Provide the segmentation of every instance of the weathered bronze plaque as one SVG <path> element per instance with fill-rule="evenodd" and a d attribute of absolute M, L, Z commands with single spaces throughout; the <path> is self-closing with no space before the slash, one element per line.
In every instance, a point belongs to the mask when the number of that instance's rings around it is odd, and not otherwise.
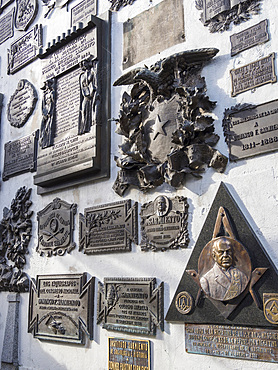
<path fill-rule="evenodd" d="M 108 370 L 151 370 L 150 363 L 150 341 L 146 340 L 128 339 L 112 338 L 108 338 L 108 348 L 109 352 L 108 357 Z"/>
<path fill-rule="evenodd" d="M 80 22 L 83 22 L 84 24 L 89 23 L 87 22 L 91 20 L 91 15 L 96 15 L 97 13 L 97 0 L 83 0 L 78 4 L 71 9 L 71 25 L 72 27 L 76 25 Z"/>
<path fill-rule="evenodd" d="M 236 160 L 242 158 L 246 158 L 251 156 L 276 150 L 278 149 L 278 126 L 277 122 L 278 110 L 278 100 L 273 101 L 258 105 L 239 105 L 225 110 L 223 122 L 224 133 L 229 149 L 230 160 Z"/>
<path fill-rule="evenodd" d="M 38 225 L 38 241 L 37 252 L 42 255 L 44 254 L 48 256 L 57 255 L 63 255 L 66 251 L 69 253 L 74 249 L 76 245 L 73 241 L 74 219 L 76 212 L 77 204 L 70 204 L 56 197 L 51 203 L 47 205 L 44 209 L 37 213 Z"/>
<path fill-rule="evenodd" d="M 181 43 L 185 41 L 184 28 L 184 21 L 183 0 L 165 0 L 157 5 L 152 7 L 148 10 L 125 22 L 123 30 L 124 34 L 123 59 L 123 68 L 125 69 L 133 65 L 174 45 Z M 167 28 L 167 37 L 161 37 Z"/>
<path fill-rule="evenodd" d="M 236 34 L 230 35 L 231 49 L 231 57 L 239 53 L 244 50 L 248 49 L 256 45 L 264 43 L 269 40 L 268 28 L 268 24 L 267 20 L 263 20 L 263 21 Z"/>
<path fill-rule="evenodd" d="M 131 200 L 122 201 L 93 207 L 85 209 L 84 215 L 80 213 L 79 228 L 79 249 L 83 251 L 86 254 L 130 251 L 132 241 L 137 244 L 138 242 L 138 206 L 136 202 L 132 207 L 131 204 Z"/>
<path fill-rule="evenodd" d="M 238 68 L 230 70 L 231 79 L 232 85 L 232 90 L 231 95 L 235 96 L 245 91 L 250 90 L 265 84 L 270 83 L 274 83 L 278 80 L 275 74 L 274 64 L 275 54 L 273 53 L 268 56 Z"/>
<path fill-rule="evenodd" d="M 34 178 L 34 182 L 38 186 L 38 193 L 43 193 L 86 181 L 108 177 L 109 151 L 108 129 L 109 105 L 108 81 L 109 77 L 109 45 L 108 20 L 104 20 L 91 16 L 92 20 L 82 29 L 82 23 L 79 23 L 79 28 L 61 38 L 54 45 L 50 45 L 40 56 L 43 65 L 42 74 L 45 80 L 43 90 L 42 112 L 37 169 L 37 173 Z"/>
<path fill-rule="evenodd" d="M 144 335 L 156 335 L 156 327 L 159 327 L 163 332 L 164 328 L 164 295 L 163 282 L 155 289 L 156 282 L 156 278 L 104 278 L 104 284 L 99 282 L 98 289 L 97 320 L 98 324 L 102 323 L 103 329 L 112 330 L 130 333 L 136 333 Z"/>
<path fill-rule="evenodd" d="M 264 313 L 265 317 L 271 324 L 278 325 L 278 293 L 264 293 L 263 296 L 263 301 Z"/>
<path fill-rule="evenodd" d="M 239 359 L 274 362 L 278 362 L 278 331 L 276 330 L 265 329 L 224 325 L 211 325 L 185 324 L 185 348 L 187 352 L 214 356 L 227 357 Z"/>
<path fill-rule="evenodd" d="M 160 250 L 173 249 L 181 247 L 187 247 L 189 240 L 188 232 L 187 228 L 188 210 L 187 198 L 177 196 L 171 199 L 166 196 L 160 195 L 154 201 L 144 204 L 141 209 L 141 231 L 142 235 L 141 246 L 141 250 L 148 250 L 150 249 L 154 251 Z"/>
<path fill-rule="evenodd" d="M 15 92 L 11 97 L 8 104 L 7 111 L 7 117 L 11 125 L 18 128 L 24 126 L 27 121 L 32 114 L 35 108 L 37 100 L 37 93 L 34 87 L 28 80 L 23 79 L 18 82 L 17 88 Z"/>
<path fill-rule="evenodd" d="M 30 63 L 38 56 L 39 50 L 42 46 L 42 25 L 36 25 L 36 26 L 11 44 L 10 49 L 8 49 L 8 61 L 7 74 L 13 74 L 24 67 L 26 65 Z"/>
<path fill-rule="evenodd" d="M 14 32 L 13 31 L 13 23 L 14 11 L 14 7 L 12 10 L 0 19 L 0 44 L 4 43 L 7 39 L 13 37 Z"/>
<path fill-rule="evenodd" d="M 87 334 L 90 339 L 93 339 L 94 292 L 95 281 L 94 277 L 87 281 L 86 272 L 82 274 L 52 275 L 38 275 L 37 280 L 32 282 L 29 298 L 28 332 L 33 333 L 34 337 L 39 339 L 72 343 L 84 343 L 84 334 Z"/>
<path fill-rule="evenodd" d="M 38 1 L 36 0 L 29 0 L 27 3 L 26 0 L 16 0 L 16 7 L 15 20 L 14 22 L 15 28 L 21 31 L 26 31 L 35 18 L 38 10 Z"/>
<path fill-rule="evenodd" d="M 124 6 L 133 4 L 135 0 L 109 0 L 111 4 L 111 8 L 109 9 L 117 11 L 118 10 L 122 7 L 124 7 Z"/>
<path fill-rule="evenodd" d="M 11 177 L 27 171 L 34 172 L 36 169 L 37 147 L 38 137 L 38 131 L 17 140 L 6 143 L 5 144 L 4 168 L 2 176 L 3 180 L 7 180 Z"/>

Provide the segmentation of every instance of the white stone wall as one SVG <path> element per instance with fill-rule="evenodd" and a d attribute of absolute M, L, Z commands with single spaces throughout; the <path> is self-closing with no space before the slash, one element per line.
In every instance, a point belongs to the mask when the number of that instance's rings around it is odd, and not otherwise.
<path fill-rule="evenodd" d="M 42 209 L 56 197 L 78 205 L 78 213 L 83 212 L 85 207 L 122 200 L 112 189 L 117 173 L 117 169 L 113 159 L 122 138 L 114 133 L 116 124 L 111 123 L 111 175 L 109 179 L 96 183 L 89 183 L 42 196 L 37 195 L 32 173 L 22 174 L 0 184 L 1 214 L 4 207 L 8 207 L 17 190 L 21 186 L 32 187 L 33 233 L 27 257 L 26 273 L 34 278 L 39 274 L 78 273 L 87 272 L 101 281 L 106 277 L 156 277 L 158 283 L 165 281 L 164 309 L 166 314 L 179 282 L 221 181 L 226 184 L 258 237 L 276 266 L 278 265 L 278 151 L 235 162 L 229 162 L 225 173 L 219 174 L 210 168 L 206 170 L 201 180 L 189 179 L 184 187 L 175 191 L 166 184 L 144 195 L 134 188 L 124 196 L 142 204 L 152 200 L 159 194 L 187 196 L 189 203 L 189 225 L 190 243 L 188 249 L 168 251 L 164 253 L 141 252 L 140 247 L 133 245 L 131 253 L 86 256 L 78 251 L 78 247 L 69 254 L 49 258 L 40 256 L 35 250 L 37 243 L 37 229 L 36 212 Z M 184 0 L 185 14 L 185 42 L 143 61 L 139 65 L 150 65 L 159 59 L 179 51 L 208 47 L 217 47 L 220 51 L 212 62 L 202 70 L 207 83 L 207 93 L 212 101 L 218 101 L 215 110 L 215 131 L 221 137 L 216 147 L 220 152 L 228 156 L 228 149 L 223 137 L 222 122 L 224 109 L 239 103 L 248 103 L 259 104 L 278 98 L 278 83 L 265 85 L 232 98 L 231 91 L 230 70 L 278 51 L 278 9 L 276 0 L 262 0 L 261 14 L 253 16 L 248 22 L 236 26 L 231 25 L 229 30 L 222 33 L 211 34 L 208 29 L 199 21 L 200 13 L 195 7 L 195 0 Z M 37 340 L 27 332 L 28 310 L 28 294 L 21 294 L 20 313 L 19 350 L 20 368 L 26 370 L 69 370 L 86 369 L 103 370 L 108 368 L 108 337 L 133 338 L 136 336 L 104 330 L 94 322 L 94 341 L 87 340 L 85 346 L 60 344 Z M 41 77 L 40 60 L 35 61 L 13 75 L 7 76 L 7 49 L 12 41 L 21 36 L 20 32 L 16 30 L 14 36 L 0 46 L 0 90 L 4 95 L 4 104 L 1 120 L 1 169 L 3 169 L 4 157 L 3 146 L 5 142 L 17 139 L 34 131 L 40 127 L 41 115 L 42 81 Z M 156 337 L 135 337 L 151 340 L 151 356 L 152 370 L 171 370 L 192 369 L 196 370 L 217 369 L 275 369 L 277 364 L 221 358 L 190 354 L 185 353 L 184 325 L 165 322 L 165 332 L 158 330 Z M 36 87 L 39 97 L 35 111 L 25 126 L 20 129 L 12 128 L 7 119 L 7 104 L 20 78 L 26 78 Z M 122 74 L 122 25 L 126 20 L 159 3 L 160 0 L 137 0 L 134 4 L 112 14 L 112 33 L 111 78 L 112 82 Z M 269 19 L 270 41 L 245 51 L 234 57 L 230 57 L 230 36 L 255 24 L 264 19 Z M 44 29 L 43 40 L 44 46 L 70 28 L 70 9 L 80 1 L 74 0 L 69 3 L 69 11 L 65 8 L 55 10 L 49 18 L 44 18 L 45 9 L 40 0 L 38 14 L 33 24 L 42 23 Z M 2 348 L 7 310 L 7 292 L 0 294 L 0 352 Z M 111 117 L 117 117 L 122 93 L 125 89 L 111 87 Z M 109 9 L 109 0 L 99 0 L 98 13 L 101 14 Z M 74 241 L 78 243 L 78 216 L 75 220 Z M 167 37 L 167 28 L 164 34 L 157 37 Z M 274 67 L 278 71 L 276 58 Z"/>

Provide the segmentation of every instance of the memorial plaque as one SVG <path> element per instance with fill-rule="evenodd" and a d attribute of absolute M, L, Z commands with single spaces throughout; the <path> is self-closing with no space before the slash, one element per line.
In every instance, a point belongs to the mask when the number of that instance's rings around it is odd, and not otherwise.
<path fill-rule="evenodd" d="M 40 56 L 43 65 L 42 74 L 45 81 L 42 89 L 44 93 L 42 105 L 42 116 L 37 167 L 37 173 L 34 178 L 34 182 L 38 187 L 39 194 L 87 181 L 107 177 L 109 173 L 109 150 L 108 131 L 109 101 L 108 97 L 109 81 L 108 67 L 110 58 L 108 51 L 109 47 L 108 20 L 104 20 L 91 16 L 91 20 L 86 27 L 82 28 L 82 24 L 72 33 L 65 34 L 53 45 L 48 47 Z"/>
<path fill-rule="evenodd" d="M 163 282 L 155 289 L 156 282 L 156 278 L 104 278 L 104 284 L 99 282 L 98 288 L 97 321 L 98 324 L 102 323 L 102 327 L 108 330 L 112 330 L 130 333 L 135 333 L 145 335 L 156 335 L 156 327 L 159 327 L 163 332 L 164 328 L 164 311 L 163 307 L 164 303 L 164 295 Z"/>
<path fill-rule="evenodd" d="M 230 35 L 231 49 L 231 57 L 239 53 L 244 50 L 248 49 L 256 45 L 264 43 L 269 41 L 268 24 L 267 20 L 264 20 L 259 23 L 236 34 Z"/>
<path fill-rule="evenodd" d="M 152 7 L 148 10 L 125 22 L 123 30 L 124 34 L 123 59 L 123 68 L 125 69 L 170 47 L 185 41 L 184 28 L 184 19 L 183 0 L 165 0 L 157 5 Z M 169 27 L 171 24 L 171 32 L 167 32 L 167 38 L 163 37 L 162 36 Z"/>
<path fill-rule="evenodd" d="M 188 229 L 187 231 L 188 209 L 187 198 L 177 196 L 174 198 L 170 199 L 166 196 L 160 195 L 152 202 L 142 205 L 141 212 L 141 231 L 142 235 L 141 248 L 143 250 L 151 250 L 155 251 L 159 250 L 174 249 L 181 247 L 187 247 L 189 242 Z"/>
<path fill-rule="evenodd" d="M 86 272 L 82 274 L 52 275 L 38 275 L 36 281 L 32 281 L 29 298 L 28 332 L 33 334 L 35 338 L 45 340 L 84 344 L 84 333 L 92 340 L 93 336 L 94 295 L 95 278 L 87 279 Z"/>
<path fill-rule="evenodd" d="M 8 49 L 8 61 L 7 74 L 13 74 L 25 66 L 30 63 L 38 56 L 39 50 L 42 46 L 42 25 L 36 25 L 33 29 L 29 31 L 24 35 L 12 43 L 10 49 Z"/>
<path fill-rule="evenodd" d="M 278 334 L 277 330 L 221 325 L 211 325 L 185 324 L 185 346 L 186 352 L 190 353 L 203 354 L 213 356 L 227 357 L 239 359 L 274 362 L 278 362 Z"/>
<path fill-rule="evenodd" d="M 122 369 L 123 370 L 151 370 L 150 363 L 150 341 L 145 340 L 129 339 L 112 338 L 108 338 L 108 348 L 109 352 L 108 357 L 108 370 Z"/>
<path fill-rule="evenodd" d="M 247 105 L 249 104 L 239 105 L 225 110 L 223 122 L 224 133 L 229 149 L 229 154 L 230 160 L 235 160 L 273 151 L 278 149 L 278 125 L 276 120 L 278 115 L 278 100 L 273 101 L 258 105 Z"/>
<path fill-rule="evenodd" d="M 15 20 L 14 22 L 15 28 L 21 31 L 26 31 L 35 18 L 38 10 L 38 4 L 37 0 L 28 0 L 30 1 L 22 0 L 16 0 L 16 7 Z"/>
<path fill-rule="evenodd" d="M 80 214 L 79 229 L 79 249 L 83 251 L 86 254 L 114 252 L 123 252 L 131 250 L 131 242 L 138 243 L 138 206 L 136 202 L 132 207 L 131 205 L 131 200 L 122 201 L 93 207 L 85 209 L 84 215 Z"/>
<path fill-rule="evenodd" d="M 23 79 L 18 82 L 17 88 L 15 92 L 11 97 L 8 104 L 7 111 L 7 117 L 11 125 L 18 128 L 24 126 L 24 125 L 32 114 L 35 108 L 37 100 L 37 93 L 33 85 L 28 81 Z"/>
<path fill-rule="evenodd" d="M 250 90 L 268 83 L 274 83 L 278 80 L 275 74 L 274 65 L 275 54 L 273 53 L 268 56 L 238 68 L 230 70 L 231 79 L 232 85 L 232 90 L 231 95 L 235 96 L 245 91 Z"/>
<path fill-rule="evenodd" d="M 14 34 L 13 27 L 14 7 L 12 10 L 0 19 L 0 44 L 4 43 L 7 39 L 13 37 Z"/>
<path fill-rule="evenodd" d="M 5 144 L 4 169 L 2 175 L 3 181 L 8 180 L 10 177 L 15 176 L 21 173 L 30 171 L 31 172 L 36 170 L 37 147 L 38 135 L 38 131 L 17 140 L 6 143 Z"/>
<path fill-rule="evenodd" d="M 66 251 L 69 253 L 74 249 L 76 245 L 73 241 L 74 219 L 76 212 L 77 204 L 70 204 L 58 198 L 56 198 L 42 210 L 37 213 L 38 225 L 38 245 L 36 250 L 40 255 L 44 254 L 48 256 L 57 255 L 64 255 Z"/>
<path fill-rule="evenodd" d="M 83 22 L 85 25 L 91 19 L 90 15 L 96 15 L 97 13 L 97 0 L 83 0 L 78 4 L 71 9 L 71 25 L 72 27 L 76 25 L 80 22 Z"/>

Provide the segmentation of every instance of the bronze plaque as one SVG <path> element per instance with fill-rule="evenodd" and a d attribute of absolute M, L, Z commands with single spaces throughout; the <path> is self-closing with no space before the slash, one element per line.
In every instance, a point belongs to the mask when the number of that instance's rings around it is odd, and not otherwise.
<path fill-rule="evenodd" d="M 76 245 L 73 241 L 74 220 L 74 216 L 76 212 L 77 204 L 70 204 L 56 197 L 51 203 L 47 205 L 44 209 L 37 213 L 38 225 L 38 245 L 36 251 L 42 255 L 46 255 L 49 257 L 53 255 L 64 255 L 66 251 L 69 253 L 74 249 Z"/>
<path fill-rule="evenodd" d="M 78 4 L 71 9 L 71 27 L 78 24 L 79 22 L 83 22 L 85 25 L 91 19 L 91 15 L 96 15 L 97 13 L 97 0 L 83 0 Z"/>
<path fill-rule="evenodd" d="M 132 207 L 131 204 L 131 200 L 122 201 L 93 207 L 85 209 L 84 215 L 80 214 L 79 239 L 79 249 L 83 251 L 86 254 L 113 252 L 121 252 L 130 251 L 132 241 L 137 244 L 138 242 L 138 206 L 136 202 Z"/>
<path fill-rule="evenodd" d="M 123 30 L 124 34 L 123 59 L 123 70 L 133 65 L 174 45 L 181 43 L 185 41 L 184 28 L 184 20 L 183 1 L 179 0 L 165 0 L 157 5 L 152 7 L 148 10 L 125 22 Z M 165 30 L 167 30 L 167 37 L 161 37 L 165 34 Z"/>
<path fill-rule="evenodd" d="M 232 90 L 231 95 L 235 96 L 245 91 L 250 90 L 265 84 L 270 83 L 274 83 L 278 80 L 275 74 L 274 65 L 275 54 L 273 53 L 268 56 L 238 68 L 230 70 L 231 79 L 232 85 Z"/>
<path fill-rule="evenodd" d="M 268 28 L 268 24 L 267 20 L 263 20 L 263 21 L 236 34 L 230 35 L 231 49 L 231 57 L 239 53 L 244 50 L 248 49 L 256 45 L 264 43 L 269 40 Z"/>
<path fill-rule="evenodd" d="M 160 195 L 152 202 L 147 203 L 142 206 L 140 216 L 141 214 L 141 230 L 142 234 L 141 249 L 146 250 L 150 249 L 154 251 L 160 250 L 173 249 L 181 247 L 187 247 L 189 240 L 188 232 L 187 228 L 188 210 L 187 198 L 177 196 L 171 199 L 166 196 Z"/>
<path fill-rule="evenodd" d="M 97 324 L 102 323 L 103 329 L 112 330 L 130 333 L 136 333 L 144 335 L 156 335 L 156 327 L 160 327 L 163 332 L 164 328 L 164 295 L 163 282 L 155 289 L 156 282 L 156 278 L 104 278 L 104 284 L 99 282 L 98 291 L 97 318 Z"/>
<path fill-rule="evenodd" d="M 187 324 L 185 326 L 185 346 L 186 352 L 200 354 L 249 360 L 274 362 L 278 362 L 278 331 L 276 330 L 234 326 L 224 325 L 209 325 Z"/>
<path fill-rule="evenodd" d="M 108 357 L 108 370 L 151 370 L 150 363 L 150 341 L 146 340 L 131 339 L 109 338 L 108 341 L 108 348 L 109 352 Z"/>
<path fill-rule="evenodd" d="M 84 274 L 50 275 L 38 275 L 36 282 L 32 281 L 29 298 L 28 332 L 33 333 L 34 337 L 45 340 L 58 341 L 72 343 L 84 343 L 84 334 L 87 334 L 90 339 L 93 339 L 94 290 L 95 282 L 95 277 L 88 280 L 85 273 Z"/>
<path fill-rule="evenodd" d="M 229 149 L 230 160 L 235 160 L 248 157 L 259 154 L 273 151 L 278 149 L 278 125 L 276 120 L 278 113 L 278 100 L 273 101 L 258 105 L 238 105 L 225 111 L 223 123 L 224 132 Z"/>
<path fill-rule="evenodd" d="M 17 175 L 21 173 L 30 171 L 32 172 L 36 170 L 37 147 L 38 135 L 38 130 L 30 135 L 24 137 L 17 140 L 5 143 L 4 168 L 2 176 L 3 180 L 7 180 L 11 177 Z"/>
<path fill-rule="evenodd" d="M 4 43 L 7 39 L 13 37 L 14 32 L 13 29 L 14 7 L 12 10 L 0 19 L 0 44 Z"/>

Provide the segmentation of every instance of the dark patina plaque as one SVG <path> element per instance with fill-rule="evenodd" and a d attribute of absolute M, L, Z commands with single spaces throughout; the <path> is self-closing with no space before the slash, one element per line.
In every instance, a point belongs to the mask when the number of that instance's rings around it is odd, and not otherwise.
<path fill-rule="evenodd" d="M 109 151 L 108 131 L 109 103 L 108 83 L 109 77 L 109 40 L 108 19 L 104 20 L 91 16 L 91 20 L 84 29 L 81 22 L 78 29 L 74 28 L 74 32 L 64 35 L 53 45 L 49 44 L 47 49 L 40 56 L 42 60 L 42 75 L 45 80 L 43 88 L 42 117 L 40 135 L 37 170 L 34 180 L 40 194 L 86 181 L 108 177 Z"/>
<path fill-rule="evenodd" d="M 170 199 L 166 196 L 160 195 L 153 201 L 143 205 L 141 209 L 141 231 L 142 235 L 141 246 L 141 250 L 148 250 L 150 249 L 155 251 L 159 250 L 174 249 L 181 247 L 187 247 L 189 240 L 188 232 L 187 228 L 188 210 L 187 198 L 178 196 Z"/>
<path fill-rule="evenodd" d="M 185 346 L 186 352 L 191 353 L 203 354 L 207 355 L 249 360 L 274 362 L 278 362 L 278 334 L 277 330 L 233 326 L 223 325 L 211 325 L 185 324 Z"/>
<path fill-rule="evenodd" d="M 79 249 L 83 251 L 86 254 L 130 251 L 132 241 L 137 244 L 138 242 L 138 206 L 136 202 L 132 207 L 131 204 L 131 200 L 122 201 L 93 207 L 85 209 L 84 214 L 80 214 L 79 229 Z"/>
<path fill-rule="evenodd" d="M 14 7 L 12 10 L 0 19 L 0 44 L 4 43 L 7 39 L 13 37 L 14 32 L 13 31 L 13 23 L 14 11 Z"/>
<path fill-rule="evenodd" d="M 268 24 L 267 20 L 263 20 L 263 21 L 236 34 L 230 35 L 231 49 L 231 57 L 239 53 L 244 50 L 248 49 L 256 45 L 264 43 L 269 40 L 268 28 Z"/>
<path fill-rule="evenodd" d="M 125 69 L 141 61 L 166 49 L 174 45 L 181 43 L 185 41 L 184 28 L 184 21 L 183 0 L 165 0 L 157 5 L 131 19 L 124 23 L 123 67 Z M 165 29 L 167 29 L 167 38 L 161 36 L 165 33 Z"/>
<path fill-rule="evenodd" d="M 108 347 L 109 352 L 108 357 L 108 370 L 125 369 L 128 370 L 151 370 L 150 363 L 150 341 L 146 340 L 131 339 L 109 338 Z"/>
<path fill-rule="evenodd" d="M 250 90 L 268 83 L 274 83 L 278 80 L 275 74 L 274 64 L 275 54 L 273 53 L 268 56 L 238 68 L 230 70 L 231 79 L 232 85 L 232 90 L 231 95 L 235 96 L 245 91 Z"/>
<path fill-rule="evenodd" d="M 29 298 L 28 332 L 33 333 L 34 337 L 39 339 L 72 343 L 84 343 L 84 333 L 92 340 L 93 336 L 94 293 L 95 279 L 94 277 L 87 281 L 86 272 L 82 274 L 52 275 L 38 275 L 36 282 L 32 281 Z"/>
<path fill-rule="evenodd" d="M 71 9 L 71 26 L 77 25 L 79 22 L 83 22 L 85 24 L 89 21 L 91 20 L 91 15 L 96 15 L 97 13 L 97 0 L 83 0 L 78 4 Z"/>
<path fill-rule="evenodd" d="M 223 122 L 224 133 L 229 149 L 230 160 L 236 160 L 242 158 L 246 158 L 251 156 L 276 150 L 278 149 L 278 126 L 277 122 L 278 110 L 278 100 L 273 101 L 258 105 L 239 105 L 225 110 Z"/>
<path fill-rule="evenodd" d="M 163 310 L 164 295 L 163 282 L 155 289 L 156 282 L 156 278 L 104 278 L 104 284 L 99 282 L 98 291 L 97 318 L 97 324 L 102 323 L 102 327 L 108 330 L 112 330 L 130 333 L 136 333 L 144 335 L 156 335 L 156 327 L 159 327 L 163 332 L 164 328 L 164 315 Z"/>
<path fill-rule="evenodd" d="M 69 253 L 74 249 L 76 245 L 73 241 L 74 220 L 74 216 L 76 212 L 77 204 L 70 204 L 56 197 L 51 203 L 47 205 L 44 209 L 37 213 L 38 225 L 38 241 L 37 252 L 42 255 L 44 254 L 48 256 L 57 255 L 64 255 L 66 251 Z"/>
<path fill-rule="evenodd" d="M 42 47 L 42 25 L 37 25 L 11 44 L 10 49 L 8 49 L 8 61 L 7 74 L 13 74 L 25 66 L 30 63 L 37 57 L 39 52 L 39 48 Z"/>
<path fill-rule="evenodd" d="M 32 172 L 36 170 L 37 147 L 38 135 L 38 131 L 17 140 L 6 143 L 4 148 L 5 152 L 4 161 L 4 168 L 2 176 L 3 180 L 7 180 L 11 177 L 19 174 L 25 172 Z"/>
<path fill-rule="evenodd" d="M 38 10 L 38 0 L 16 0 L 16 8 L 14 24 L 15 28 L 21 31 L 25 31 L 27 30 L 29 26 L 35 18 Z"/>

